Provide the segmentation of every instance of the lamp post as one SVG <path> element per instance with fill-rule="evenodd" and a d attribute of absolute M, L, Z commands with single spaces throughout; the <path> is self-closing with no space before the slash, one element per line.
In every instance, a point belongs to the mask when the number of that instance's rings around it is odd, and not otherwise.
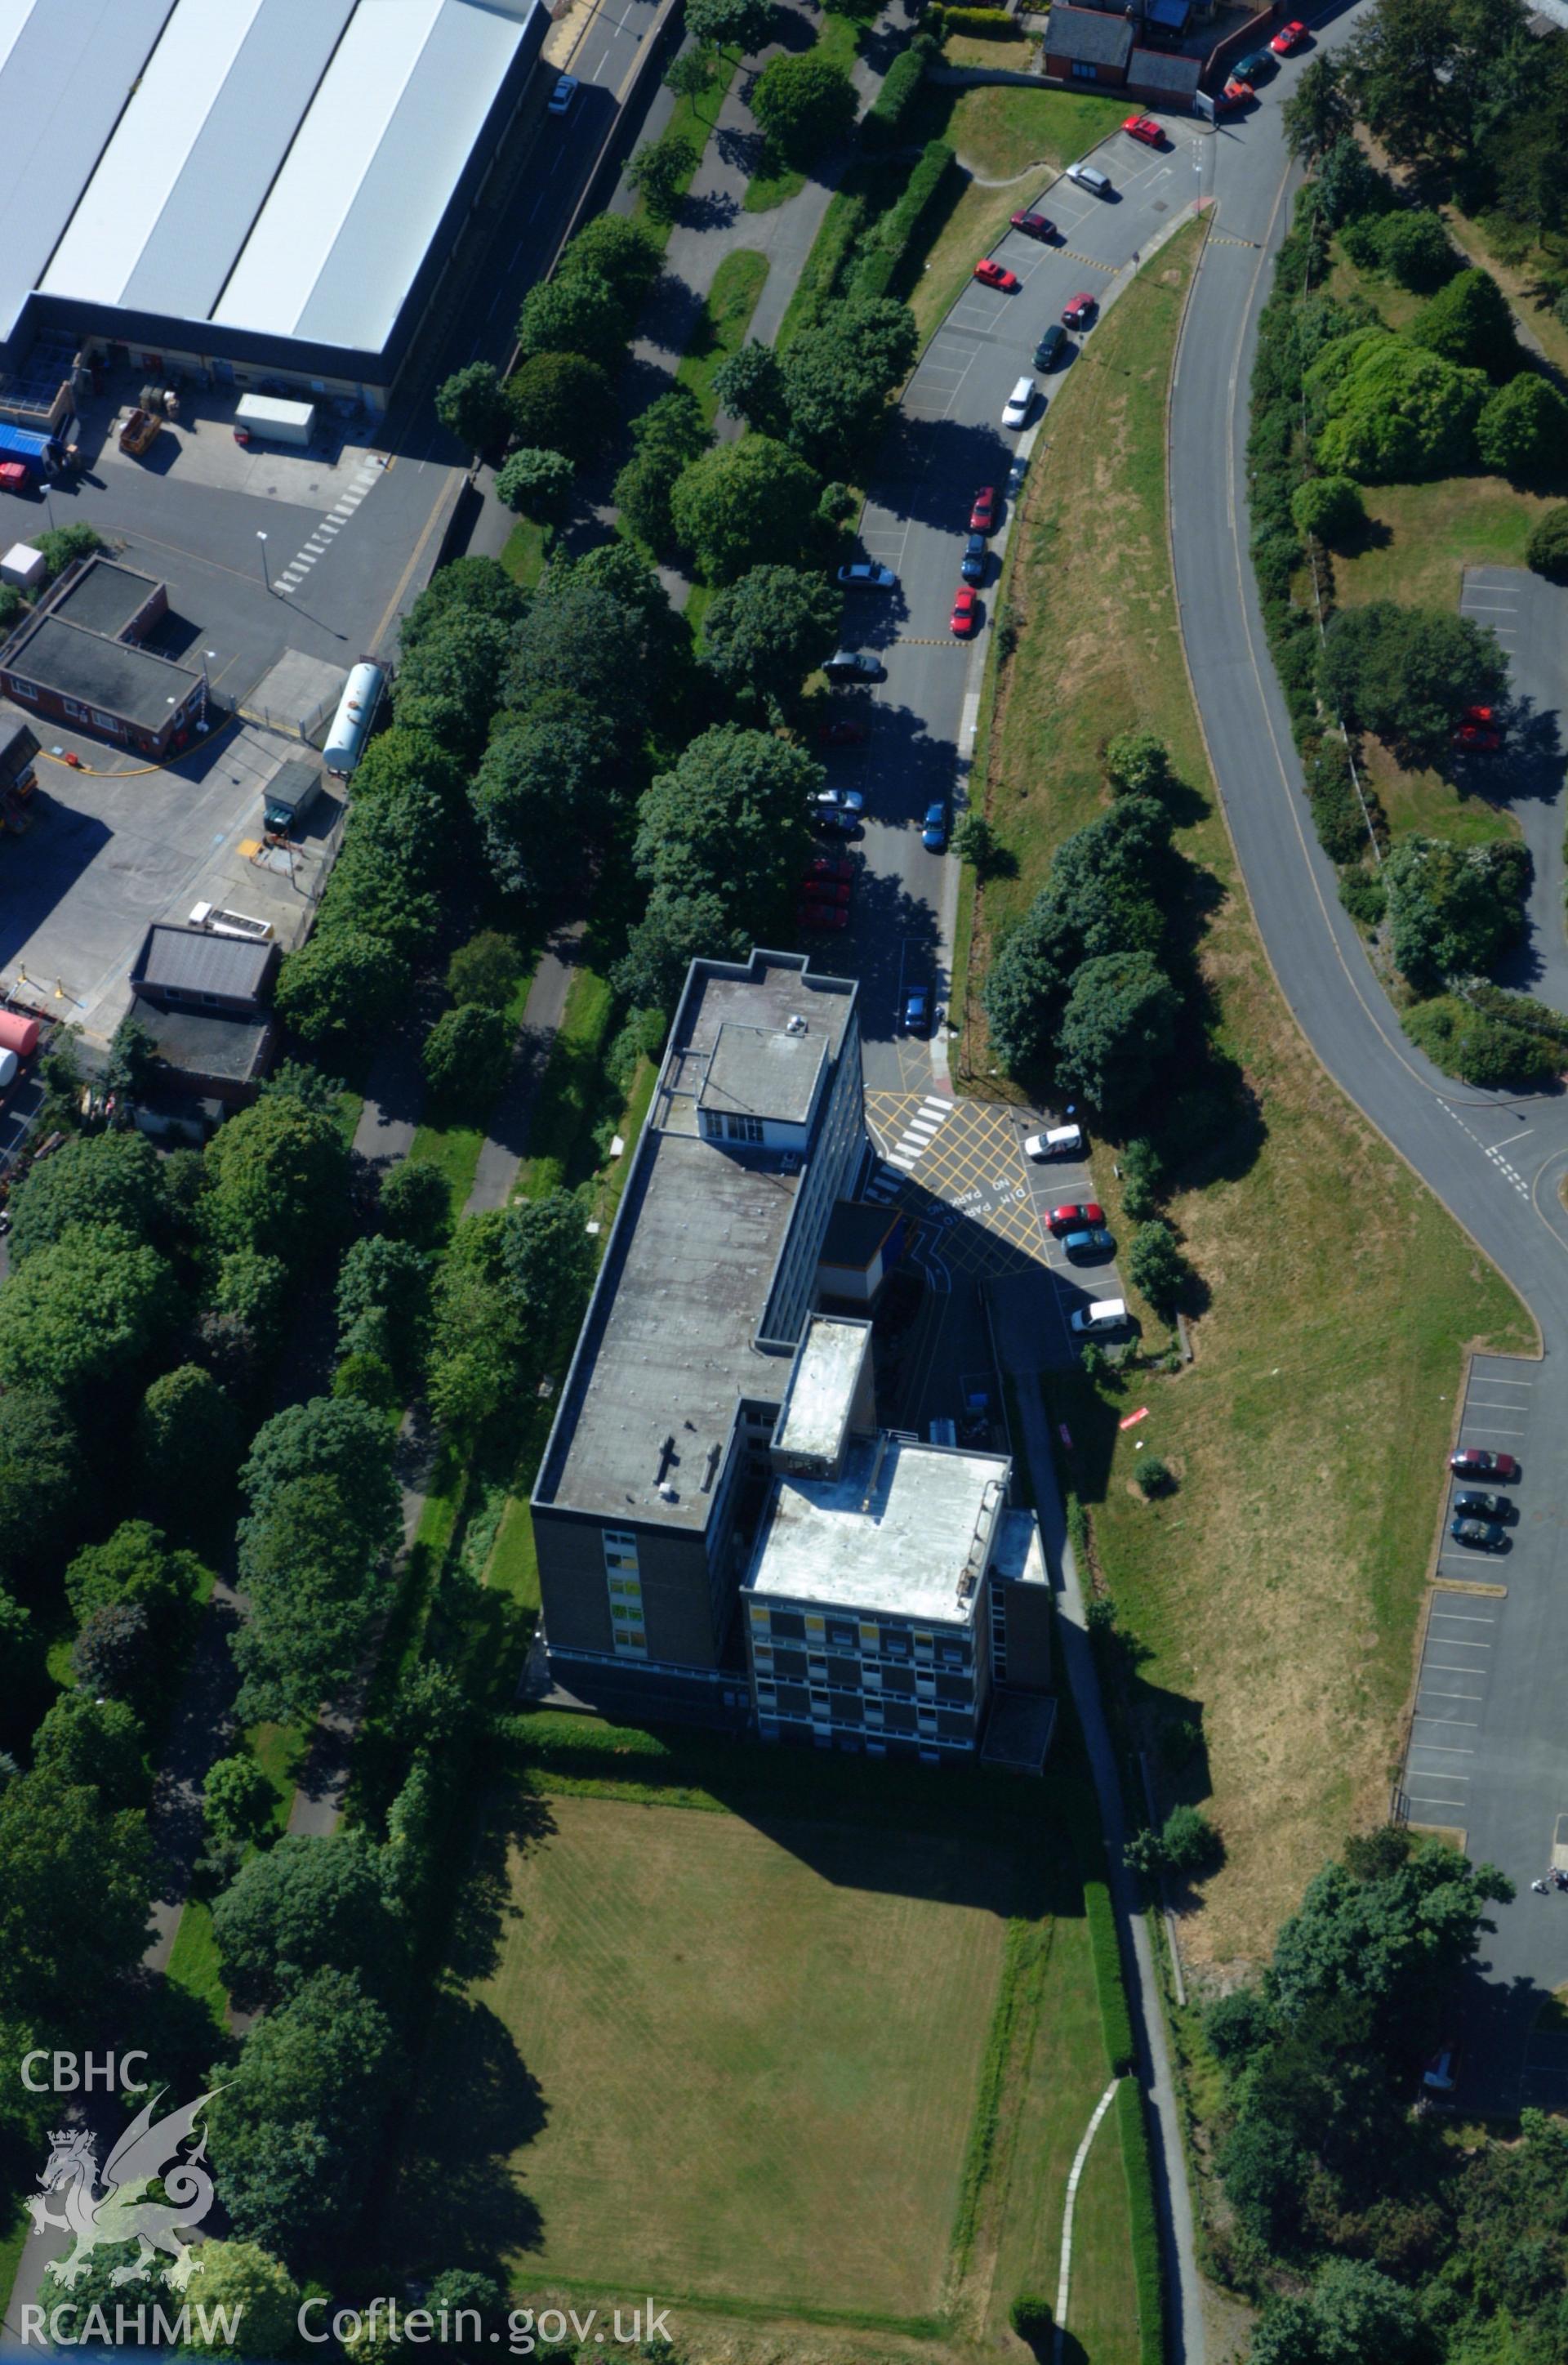
<path fill-rule="evenodd" d="M 267 570 L 265 547 L 268 538 L 267 532 L 263 530 L 257 530 L 257 537 L 260 546 L 260 558 L 262 576 L 264 589 L 270 591 L 271 588 Z"/>

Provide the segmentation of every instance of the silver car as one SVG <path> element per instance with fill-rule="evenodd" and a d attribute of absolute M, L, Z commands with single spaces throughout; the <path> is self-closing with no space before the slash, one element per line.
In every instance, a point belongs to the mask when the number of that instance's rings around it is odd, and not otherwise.
<path fill-rule="evenodd" d="M 1109 177 L 1100 170 L 1086 163 L 1077 163 L 1067 167 L 1066 177 L 1095 196 L 1103 197 L 1111 195 L 1112 185 Z"/>

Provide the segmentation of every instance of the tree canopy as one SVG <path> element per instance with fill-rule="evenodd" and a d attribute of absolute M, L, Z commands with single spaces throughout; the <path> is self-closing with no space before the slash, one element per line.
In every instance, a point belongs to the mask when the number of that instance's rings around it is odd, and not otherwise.
<path fill-rule="evenodd" d="M 8 1388 L 56 1393 L 74 1401 L 131 1377 L 145 1365 L 175 1325 L 181 1310 L 179 1290 L 170 1265 L 153 1248 L 135 1245 L 115 1226 L 77 1223 L 51 1242 L 34 1250 L 0 1291 L 0 1383 Z"/>
<path fill-rule="evenodd" d="M 1395 964 L 1418 992 L 1435 992 L 1449 981 L 1486 972 L 1522 933 L 1524 896 L 1531 871 L 1529 851 L 1518 841 L 1495 841 L 1467 847 L 1412 832 L 1398 840 L 1383 866 Z"/>
<path fill-rule="evenodd" d="M 639 874 L 652 888 L 689 899 L 715 895 L 730 913 L 761 940 L 789 925 L 796 882 L 811 850 L 810 801 L 823 783 L 823 768 L 803 752 L 768 733 L 722 725 L 705 732 L 684 749 L 672 770 L 656 777 L 640 801 L 633 857 Z"/>
<path fill-rule="evenodd" d="M 525 359 L 508 383 L 507 398 L 513 432 L 521 443 L 560 451 L 580 466 L 591 461 L 608 439 L 615 420 L 614 398 L 609 375 L 599 362 L 571 352 L 540 351 Z"/>
<path fill-rule="evenodd" d="M 1459 270 L 1427 301 L 1409 332 L 1413 342 L 1457 365 L 1481 369 L 1495 382 L 1511 377 L 1523 363 L 1511 312 L 1496 281 L 1483 268 Z"/>
<path fill-rule="evenodd" d="M 213 1907 L 213 1931 L 225 1983 L 241 2010 L 253 2010 L 297 1992 L 317 1971 L 330 1967 L 355 1973 L 368 1993 L 396 1990 L 403 1970 L 402 1935 L 386 1902 L 379 1851 L 362 1831 L 342 1831 L 327 1837 L 286 1834 L 268 1851 L 252 1855 Z"/>
<path fill-rule="evenodd" d="M 1441 759 L 1463 708 L 1470 703 L 1498 704 L 1506 689 L 1506 664 L 1493 631 L 1447 611 L 1404 608 L 1385 600 L 1338 611 L 1328 628 L 1319 662 L 1324 694 L 1351 728 L 1375 733 L 1415 764 Z"/>
<path fill-rule="evenodd" d="M 73 1224 L 118 1227 L 131 1242 L 158 1244 L 168 1233 L 168 1214 L 160 1160 L 151 1141 L 138 1130 L 125 1130 L 66 1139 L 49 1158 L 35 1161 L 8 1203 L 13 1225 L 10 1251 L 14 1264 L 24 1261 L 38 1249 L 52 1244 Z"/>
<path fill-rule="evenodd" d="M 339 1232 L 346 1216 L 350 1152 L 337 1120 L 290 1098 L 264 1097 L 230 1117 L 207 1146 L 206 1158 L 211 1186 L 203 1207 L 209 1236 L 221 1250 L 251 1250 L 297 1269 Z"/>
<path fill-rule="evenodd" d="M 799 455 L 770 437 L 756 433 L 710 451 L 689 465 L 677 480 L 671 497 L 672 527 L 681 543 L 692 551 L 704 576 L 715 583 L 730 583 L 754 566 L 768 563 L 792 563 L 804 545 L 821 485 L 816 474 Z"/>
<path fill-rule="evenodd" d="M 752 89 L 751 105 L 757 122 L 778 154 L 794 163 L 807 163 L 847 136 L 857 113 L 857 99 L 852 81 L 843 67 L 808 51 L 802 54 L 781 53 L 764 66 Z"/>
<path fill-rule="evenodd" d="M 831 655 L 837 644 L 842 607 L 841 596 L 824 576 L 785 566 L 766 566 L 754 568 L 714 598 L 702 619 L 701 660 L 737 698 L 756 698 L 778 719 L 796 696 L 806 675 Z"/>
<path fill-rule="evenodd" d="M 1474 426 L 1488 388 L 1485 374 L 1477 368 L 1462 368 L 1406 338 L 1372 325 L 1331 340 L 1312 364 L 1305 379 L 1309 415 L 1323 421 L 1315 436 L 1315 455 L 1323 473 L 1348 475 L 1365 484 L 1408 480 L 1462 471 L 1472 453 Z"/>
<path fill-rule="evenodd" d="M 847 469 L 865 454 L 884 419 L 889 397 L 909 373 L 918 350 L 919 335 L 913 315 L 905 305 L 884 297 L 856 297 L 827 306 L 816 323 L 802 330 L 789 347 L 781 370 L 790 443 L 822 469 Z"/>
<path fill-rule="evenodd" d="M 1082 1093 L 1110 1124 L 1119 1125 L 1137 1109 L 1172 1053 L 1182 1012 L 1181 995 L 1152 955 L 1145 950 L 1091 958 L 1077 970 L 1062 1014 L 1058 1045 L 1058 1073 L 1064 1088 Z"/>

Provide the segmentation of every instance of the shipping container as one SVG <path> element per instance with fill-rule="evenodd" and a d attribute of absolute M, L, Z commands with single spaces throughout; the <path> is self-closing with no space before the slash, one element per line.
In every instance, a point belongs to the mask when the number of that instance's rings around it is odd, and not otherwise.
<path fill-rule="evenodd" d="M 306 447 L 311 443 L 315 428 L 316 412 L 313 404 L 256 395 L 247 395 L 239 401 L 235 414 L 236 432 L 244 430 L 249 437 L 270 443 Z"/>
<path fill-rule="evenodd" d="M 59 466 L 63 456 L 63 446 L 57 438 L 0 422 L 0 459 L 18 462 L 35 474 L 49 474 Z"/>

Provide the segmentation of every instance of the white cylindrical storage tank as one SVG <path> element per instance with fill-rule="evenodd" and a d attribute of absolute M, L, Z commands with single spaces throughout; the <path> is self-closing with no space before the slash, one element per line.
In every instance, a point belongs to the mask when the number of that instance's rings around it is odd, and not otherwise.
<path fill-rule="evenodd" d="M 6 1090 L 16 1079 L 19 1071 L 19 1061 L 17 1054 L 13 1049 L 0 1050 L 0 1091 Z"/>
<path fill-rule="evenodd" d="M 342 779 L 352 774 L 358 765 L 385 688 L 385 676 L 380 667 L 364 658 L 351 671 L 323 751 L 327 771 Z"/>

